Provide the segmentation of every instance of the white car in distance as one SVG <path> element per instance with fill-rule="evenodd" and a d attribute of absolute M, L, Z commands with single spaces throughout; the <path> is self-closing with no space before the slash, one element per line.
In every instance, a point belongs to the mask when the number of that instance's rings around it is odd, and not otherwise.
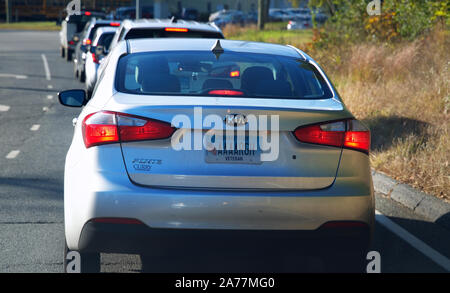
<path fill-rule="evenodd" d="M 111 42 L 117 30 L 117 27 L 100 27 L 96 32 L 94 36 L 92 44 L 89 52 L 86 56 L 86 61 L 85 70 L 86 78 L 85 82 L 86 86 L 86 90 L 88 97 L 90 97 L 95 86 L 97 79 L 97 75 L 98 69 L 102 60 L 107 54 L 110 48 Z"/>

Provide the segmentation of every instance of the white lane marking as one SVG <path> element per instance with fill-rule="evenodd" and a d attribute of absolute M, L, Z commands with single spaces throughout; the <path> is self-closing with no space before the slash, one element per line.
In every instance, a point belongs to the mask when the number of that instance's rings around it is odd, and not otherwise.
<path fill-rule="evenodd" d="M 20 154 L 20 150 L 14 150 L 10 152 L 6 157 L 6 159 L 14 159 Z"/>
<path fill-rule="evenodd" d="M 38 131 L 40 127 L 40 125 L 38 124 L 33 125 L 30 129 L 32 131 Z"/>
<path fill-rule="evenodd" d="M 53 95 L 47 95 L 47 99 L 53 99 Z"/>
<path fill-rule="evenodd" d="M 10 110 L 10 106 L 4 105 L 0 105 L 0 112 L 6 112 Z"/>
<path fill-rule="evenodd" d="M 52 85 L 48 85 L 48 89 L 53 89 L 53 86 Z"/>
<path fill-rule="evenodd" d="M 402 239 L 408 243 L 413 247 L 429 258 L 434 262 L 446 270 L 450 272 L 450 259 L 440 253 L 416 237 L 400 226 L 394 222 L 377 210 L 376 211 L 376 219 L 379 223 Z"/>
<path fill-rule="evenodd" d="M 25 75 L 7 74 L 5 73 L 0 73 L 0 77 L 11 78 L 22 79 L 26 79 L 29 77 Z"/>
<path fill-rule="evenodd" d="M 46 77 L 47 80 L 51 80 L 51 75 L 47 59 L 45 55 L 46 54 L 42 54 L 41 56 L 44 64 L 44 66 Z"/>

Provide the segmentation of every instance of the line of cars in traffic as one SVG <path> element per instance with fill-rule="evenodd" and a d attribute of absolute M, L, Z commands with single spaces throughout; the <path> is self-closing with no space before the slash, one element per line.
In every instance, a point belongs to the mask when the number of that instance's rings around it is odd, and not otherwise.
<path fill-rule="evenodd" d="M 65 57 L 68 61 L 73 60 L 74 68 L 74 75 L 81 83 L 85 83 L 87 94 L 90 97 L 95 86 L 99 69 L 103 59 L 108 53 L 111 47 L 115 47 L 119 42 L 123 40 L 143 38 L 169 38 L 173 37 L 194 38 L 223 38 L 223 35 L 219 28 L 213 24 L 204 24 L 192 21 L 178 20 L 175 18 L 162 20 L 158 19 L 149 19 L 133 20 L 129 19 L 121 20 L 108 20 L 95 17 L 96 15 L 89 12 L 83 12 L 81 17 L 72 18 L 72 16 L 68 17 L 64 23 L 60 34 L 61 38 L 61 57 Z M 80 31 L 79 27 L 84 24 L 84 28 Z M 67 42 L 68 38 L 72 41 Z"/>
<path fill-rule="evenodd" d="M 369 247 L 374 225 L 374 198 L 369 161 L 370 131 L 350 113 L 320 66 L 308 55 L 295 47 L 254 42 L 225 40 L 220 28 L 213 23 L 202 23 L 172 19 L 153 19 L 116 21 L 91 18 L 85 25 L 74 53 L 74 73 L 86 83 L 86 89 L 69 90 L 58 93 L 60 104 L 71 107 L 84 107 L 75 122 L 74 137 L 66 158 L 64 188 L 64 210 L 65 240 L 64 269 L 67 270 L 69 251 L 77 251 L 81 257 L 80 272 L 99 272 L 101 268 L 100 253 L 139 253 L 144 267 L 149 266 L 158 271 L 158 259 L 196 253 L 221 254 L 231 250 L 234 254 L 293 255 L 318 253 L 326 270 L 339 271 L 339 266 L 352 264 L 352 269 L 361 270 Z M 272 122 L 253 128 L 252 123 L 268 122 L 267 116 Z M 221 131 L 225 128 L 233 131 L 225 136 Z"/>
<path fill-rule="evenodd" d="M 328 16 L 320 10 L 312 10 L 308 8 L 287 8 L 283 9 L 279 8 L 269 8 L 269 21 L 275 22 L 279 21 L 288 22 L 287 29 L 289 30 L 304 29 L 311 28 L 313 24 L 313 17 L 318 24 L 322 24 L 327 20 Z M 256 12 L 252 12 L 246 13 L 240 10 L 224 9 L 211 14 L 208 21 L 216 23 L 215 24 L 222 28 L 229 24 L 247 25 L 248 24 L 256 23 L 258 16 Z"/>

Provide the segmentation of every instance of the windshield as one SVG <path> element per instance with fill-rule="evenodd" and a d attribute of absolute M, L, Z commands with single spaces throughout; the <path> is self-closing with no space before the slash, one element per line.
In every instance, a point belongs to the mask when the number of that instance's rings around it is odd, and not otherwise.
<path fill-rule="evenodd" d="M 118 69 L 116 77 L 116 87 L 118 91 L 135 94 L 158 95 L 215 96 L 227 96 L 265 98 L 296 99 L 324 99 L 332 97 L 332 92 L 319 72 L 310 64 L 295 58 L 265 54 L 226 52 L 217 56 L 210 51 L 171 51 L 167 52 L 138 53 L 126 55 L 119 60 Z"/>

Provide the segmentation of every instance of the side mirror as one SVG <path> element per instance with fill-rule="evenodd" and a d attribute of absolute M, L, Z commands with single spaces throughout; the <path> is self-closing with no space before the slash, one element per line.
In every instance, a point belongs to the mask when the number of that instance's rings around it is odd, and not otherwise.
<path fill-rule="evenodd" d="M 87 102 L 87 98 L 85 90 L 67 90 L 59 93 L 58 92 L 58 97 L 61 104 L 65 106 L 72 107 L 80 107 L 84 106 Z"/>

